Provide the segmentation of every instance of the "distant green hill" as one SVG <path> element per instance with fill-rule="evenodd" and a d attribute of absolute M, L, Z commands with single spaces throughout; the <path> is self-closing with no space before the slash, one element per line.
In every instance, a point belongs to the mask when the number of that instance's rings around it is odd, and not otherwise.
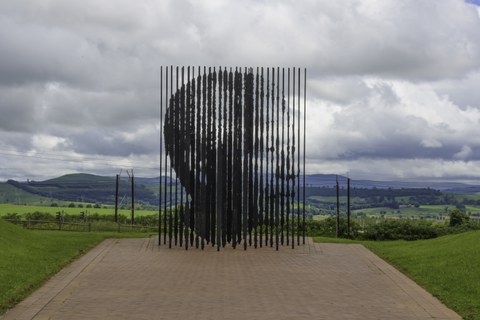
<path fill-rule="evenodd" d="M 448 209 L 457 207 L 468 212 L 478 218 L 480 210 L 480 195 L 468 194 L 454 195 L 447 192 L 425 187 L 420 187 L 415 183 L 410 187 L 403 186 L 399 188 L 375 187 L 380 185 L 372 181 L 353 181 L 351 192 L 351 210 L 360 214 L 369 214 L 368 210 L 376 208 L 377 216 L 393 211 L 397 217 L 405 216 L 404 211 L 415 211 L 415 216 L 426 218 L 434 218 L 442 214 L 448 214 Z M 0 203 L 26 204 L 33 205 L 49 205 L 52 201 L 97 203 L 109 205 L 113 205 L 115 200 L 115 176 L 104 176 L 82 173 L 75 173 L 43 181 L 33 181 L 21 182 L 10 180 L 5 184 L 0 184 Z M 335 175 L 308 175 L 305 193 L 307 212 L 307 216 L 316 215 L 334 215 L 336 211 L 336 204 Z M 139 205 L 150 207 L 158 206 L 159 181 L 162 180 L 162 190 L 164 190 L 165 177 L 135 177 L 135 202 Z M 124 200 L 123 205 L 129 206 L 131 195 L 131 186 L 127 176 L 123 175 L 120 183 L 119 198 Z M 345 177 L 340 177 L 340 212 L 346 212 L 346 192 Z M 426 214 L 420 210 L 414 210 L 422 206 L 441 206 Z M 295 191 L 303 201 L 303 187 Z M 178 192 L 182 192 L 180 187 Z"/>
<path fill-rule="evenodd" d="M 54 199 L 62 201 L 83 202 L 109 204 L 113 204 L 115 200 L 115 178 L 100 176 L 89 174 L 80 173 L 78 174 L 69 174 L 56 178 L 43 181 L 34 181 L 20 182 L 13 180 L 8 180 L 7 184 L 10 188 L 11 192 L 16 189 L 24 195 L 29 194 L 33 197 L 42 198 Z M 158 205 L 158 198 L 152 190 L 139 183 L 135 183 L 135 202 L 139 204 L 152 205 Z M 131 184 L 123 178 L 120 182 L 119 193 L 119 198 L 127 197 L 131 197 Z"/>
<path fill-rule="evenodd" d="M 69 174 L 65 175 L 55 178 L 47 180 L 40 182 L 43 184 L 71 184 L 69 183 L 78 184 L 82 183 L 91 184 L 102 184 L 106 183 L 110 184 L 115 183 L 115 179 L 111 177 L 100 176 L 91 174 L 81 173 L 76 173 L 74 174 Z"/>
<path fill-rule="evenodd" d="M 25 191 L 7 183 L 0 183 L 0 203 L 22 204 L 40 205 L 50 203 L 51 199 Z"/>

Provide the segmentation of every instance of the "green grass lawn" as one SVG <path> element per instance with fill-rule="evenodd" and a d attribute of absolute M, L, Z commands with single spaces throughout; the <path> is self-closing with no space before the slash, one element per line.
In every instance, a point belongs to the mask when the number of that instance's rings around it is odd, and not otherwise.
<path fill-rule="evenodd" d="M 426 240 L 408 241 L 355 241 L 362 244 L 406 274 L 452 309 L 466 319 L 480 319 L 480 231 L 475 231 Z M 321 242 L 329 242 L 352 243 L 353 241 L 342 239 L 336 239 L 317 237 L 314 241 Z"/>
<path fill-rule="evenodd" d="M 40 231 L 34 231 L 26 230 L 0 219 L 0 315 L 23 299 L 35 289 L 42 285 L 47 279 L 59 271 L 71 261 L 106 238 L 113 237 L 120 237 L 147 236 L 144 234 L 130 234 L 82 232 Z"/>
<path fill-rule="evenodd" d="M 397 216 L 408 217 L 416 217 L 429 215 L 430 216 L 438 216 L 441 214 L 446 217 L 449 214 L 445 212 L 445 207 L 449 207 L 450 209 L 454 209 L 454 206 L 436 205 L 422 205 L 417 208 L 415 207 L 400 207 L 399 209 L 395 209 L 384 207 L 369 208 L 356 210 L 351 211 L 355 214 L 362 212 L 370 216 L 380 216 L 383 211 L 386 216 L 392 216 L 399 217 Z"/>
<path fill-rule="evenodd" d="M 93 214 L 97 213 L 100 215 L 114 215 L 114 208 L 75 208 L 61 207 L 39 206 L 24 205 L 6 204 L 0 204 L 0 217 L 9 213 L 16 213 L 21 214 L 32 213 L 36 211 L 40 212 L 49 213 L 54 215 L 58 212 L 63 210 L 67 214 L 73 215 L 71 214 L 79 215 L 83 211 L 88 211 L 89 214 Z M 158 215 L 158 210 L 135 210 L 135 216 Z M 124 215 L 128 217 L 131 215 L 131 210 L 123 209 L 119 209 L 118 212 L 119 214 Z"/>

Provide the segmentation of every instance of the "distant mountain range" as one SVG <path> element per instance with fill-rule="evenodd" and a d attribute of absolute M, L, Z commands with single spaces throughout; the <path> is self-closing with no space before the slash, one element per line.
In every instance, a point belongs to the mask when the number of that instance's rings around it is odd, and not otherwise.
<path fill-rule="evenodd" d="M 428 181 L 424 182 L 418 181 L 385 181 L 363 180 L 351 180 L 351 188 L 375 188 L 386 189 L 390 188 L 394 189 L 427 188 L 453 193 L 466 194 L 473 194 L 480 193 L 480 185 L 476 185 L 454 182 L 434 182 Z M 306 175 L 306 184 L 309 186 L 326 187 L 331 186 L 335 186 L 337 176 L 332 174 L 315 174 L 313 175 Z M 347 176 L 338 176 L 339 184 L 346 185 Z"/>
<path fill-rule="evenodd" d="M 386 189 L 391 188 L 393 189 L 428 188 L 447 192 L 465 194 L 471 194 L 480 193 L 480 185 L 475 185 L 456 182 L 435 182 L 427 181 L 423 182 L 419 181 L 386 181 L 364 180 L 351 180 L 351 188 L 365 188 L 369 189 L 373 188 Z M 337 175 L 331 174 L 313 174 L 311 175 L 306 175 L 306 185 L 312 187 L 335 187 Z M 135 179 L 137 183 L 147 186 L 154 185 L 158 185 L 159 181 L 159 177 L 150 178 L 142 177 L 136 177 Z M 339 184 L 346 185 L 347 181 L 347 177 L 340 175 L 338 175 Z M 303 183 L 303 177 L 302 176 L 299 183 Z M 164 181 L 164 177 L 162 177 L 162 184 Z"/>
<path fill-rule="evenodd" d="M 113 204 L 115 200 L 115 178 L 81 173 L 79 174 L 70 174 L 55 178 L 43 181 L 34 181 L 20 182 L 8 179 L 7 184 L 17 188 L 25 192 L 43 197 L 65 201 L 71 201 L 86 202 L 108 204 Z M 158 193 L 155 188 L 149 188 L 147 184 L 151 179 L 145 179 L 139 178 L 135 184 L 135 194 L 137 202 L 143 203 L 149 205 L 158 205 Z M 131 185 L 124 178 L 119 185 L 119 198 L 130 197 L 131 193 Z M 158 185 L 158 178 L 152 180 Z"/>
<path fill-rule="evenodd" d="M 43 181 L 34 181 L 20 182 L 12 180 L 7 180 L 7 185 L 19 189 L 23 192 L 47 198 L 68 201 L 76 201 L 109 204 L 114 204 L 115 184 L 115 178 L 82 173 L 70 174 Z M 480 193 L 480 186 L 454 182 L 428 182 L 353 180 L 350 187 L 358 189 L 423 189 L 428 188 L 450 193 L 465 194 L 475 194 Z M 137 202 L 153 206 L 158 205 L 159 177 L 135 177 L 135 197 Z M 306 187 L 334 187 L 338 176 L 331 174 L 315 174 L 306 176 Z M 122 177 L 119 193 L 120 198 L 125 197 L 130 197 L 131 187 L 127 177 Z M 339 184 L 345 189 L 347 177 L 338 175 Z M 309 188 L 309 194 L 315 194 L 316 190 Z M 165 180 L 162 176 L 162 186 Z M 301 186 L 303 179 L 299 179 Z"/>

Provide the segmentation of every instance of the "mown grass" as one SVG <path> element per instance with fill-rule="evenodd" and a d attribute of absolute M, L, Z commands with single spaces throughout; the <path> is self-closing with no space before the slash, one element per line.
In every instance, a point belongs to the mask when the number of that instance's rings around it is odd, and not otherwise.
<path fill-rule="evenodd" d="M 56 212 L 62 211 L 66 214 L 71 215 L 78 215 L 82 212 L 88 211 L 88 214 L 110 215 L 114 214 L 114 208 L 77 208 L 61 207 L 39 206 L 24 205 L 6 204 L 0 204 L 0 217 L 9 214 L 18 213 L 16 214 L 24 215 L 24 214 L 37 212 L 48 213 L 55 216 Z M 157 215 L 159 210 L 135 210 L 135 216 Z M 118 214 L 129 216 L 131 215 L 131 210 L 127 209 L 119 209 Z"/>
<path fill-rule="evenodd" d="M 459 313 L 464 319 L 480 319 L 480 231 L 474 231 L 426 240 L 408 241 L 354 241 L 343 239 L 336 239 L 321 237 L 316 237 L 315 242 L 361 243 L 362 244 L 406 274 L 452 309 Z"/>
<path fill-rule="evenodd" d="M 0 219 L 0 315 L 23 299 L 34 290 L 40 286 L 50 277 L 60 270 L 74 259 L 106 238 L 117 237 L 144 237 L 145 233 L 141 234 L 123 233 L 85 233 L 53 231 L 34 231 L 26 230 Z"/>
<path fill-rule="evenodd" d="M 380 216 L 383 212 L 387 216 L 397 216 L 412 217 L 429 215 L 432 216 L 445 215 L 449 215 L 445 211 L 445 207 L 450 207 L 448 208 L 453 209 L 456 207 L 441 205 L 422 205 L 418 207 L 400 207 L 399 209 L 395 209 L 384 207 L 369 208 L 356 210 L 351 211 L 355 214 L 362 212 L 370 216 Z"/>

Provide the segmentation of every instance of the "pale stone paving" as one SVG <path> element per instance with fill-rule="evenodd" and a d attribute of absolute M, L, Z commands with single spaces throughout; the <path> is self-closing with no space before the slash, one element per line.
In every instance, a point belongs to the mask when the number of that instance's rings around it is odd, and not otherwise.
<path fill-rule="evenodd" d="M 2 319 L 247 319 L 452 319 L 462 319 L 405 276 L 360 245 L 328 244 L 317 244 L 308 239 L 307 245 L 294 248 L 281 247 L 277 253 L 274 248 L 248 248 L 247 252 L 240 248 L 234 249 L 227 247 L 218 252 L 208 245 L 204 251 L 193 249 L 158 247 L 156 237 L 148 239 L 131 239 L 107 240 L 59 273 L 38 290 L 5 315 Z"/>

